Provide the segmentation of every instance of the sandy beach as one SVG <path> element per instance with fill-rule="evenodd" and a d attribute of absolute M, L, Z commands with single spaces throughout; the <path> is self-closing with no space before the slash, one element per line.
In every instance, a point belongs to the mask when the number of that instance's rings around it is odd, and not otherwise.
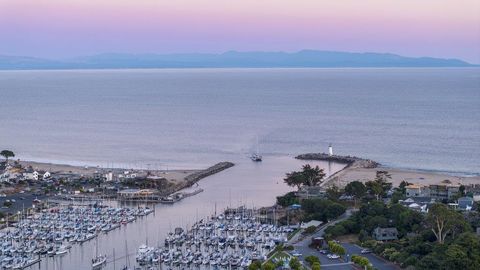
<path fill-rule="evenodd" d="M 458 176 L 454 176 L 446 174 L 422 171 L 401 169 L 385 167 L 369 168 L 361 168 L 349 167 L 339 172 L 325 182 L 324 186 L 331 186 L 336 185 L 342 187 L 348 183 L 357 180 L 363 182 L 375 179 L 376 171 L 381 170 L 387 171 L 391 174 L 393 186 L 397 186 L 404 180 L 411 183 L 427 184 L 435 184 L 447 179 L 454 183 L 458 183 L 466 185 L 471 184 L 480 184 L 480 176 L 466 177 Z"/>
<path fill-rule="evenodd" d="M 121 171 L 129 170 L 131 169 L 117 168 L 104 168 L 92 166 L 76 166 L 65 164 L 60 164 L 46 163 L 31 161 L 20 161 L 20 164 L 25 167 L 31 166 L 34 170 L 41 171 L 57 172 L 78 174 L 83 175 L 92 175 L 97 172 L 102 171 L 108 170 Z M 160 176 L 165 178 L 170 181 L 175 183 L 179 183 L 185 181 L 185 177 L 199 171 L 200 170 L 149 170 L 153 175 Z M 146 170 L 136 170 L 139 171 L 146 172 Z"/>

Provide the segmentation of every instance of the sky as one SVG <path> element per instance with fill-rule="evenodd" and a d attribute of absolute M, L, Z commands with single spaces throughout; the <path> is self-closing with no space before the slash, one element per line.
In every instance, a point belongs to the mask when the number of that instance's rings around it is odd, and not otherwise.
<path fill-rule="evenodd" d="M 0 0 L 0 55 L 17 55 L 59 59 L 110 52 L 137 53 L 177 53 L 194 52 L 219 53 L 232 50 L 241 51 L 283 51 L 290 52 L 307 49 L 360 52 L 386 52 L 409 56 L 425 56 L 462 59 L 472 63 L 480 64 L 480 0 L 273 0 L 32 0 Z"/>

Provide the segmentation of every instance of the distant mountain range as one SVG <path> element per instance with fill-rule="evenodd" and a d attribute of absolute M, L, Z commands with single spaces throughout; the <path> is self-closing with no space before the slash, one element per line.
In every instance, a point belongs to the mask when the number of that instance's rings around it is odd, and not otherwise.
<path fill-rule="evenodd" d="M 220 54 L 190 53 L 184 54 L 133 54 L 111 53 L 61 60 L 51 60 L 31 57 L 9 56 L 0 56 L 0 69 L 7 70 L 36 69 L 113 69 L 136 68 L 232 68 L 236 67 L 243 68 L 267 68 L 271 67 L 290 68 L 313 67 L 469 67 L 476 66 L 461 60 L 424 57 L 415 58 L 386 53 L 360 53 L 325 51 L 306 50 L 292 53 L 280 52 L 241 52 L 231 51 Z"/>

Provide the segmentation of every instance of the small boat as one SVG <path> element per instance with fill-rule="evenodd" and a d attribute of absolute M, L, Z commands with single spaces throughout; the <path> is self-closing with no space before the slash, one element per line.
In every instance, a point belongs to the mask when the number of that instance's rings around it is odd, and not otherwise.
<path fill-rule="evenodd" d="M 257 162 L 261 162 L 262 160 L 262 156 L 258 154 L 254 154 L 250 157 L 252 161 Z"/>
<path fill-rule="evenodd" d="M 98 239 L 97 237 L 95 244 L 95 258 L 92 259 L 92 269 L 95 270 L 102 269 L 103 267 L 106 263 L 107 256 L 105 255 L 99 255 L 98 252 Z"/>
<path fill-rule="evenodd" d="M 259 153 L 258 140 L 258 136 L 257 138 L 256 151 L 255 153 L 251 155 L 250 159 L 255 162 L 260 162 L 262 161 L 262 157 Z"/>
<path fill-rule="evenodd" d="M 103 268 L 104 264 L 106 264 L 107 255 L 99 255 L 92 259 L 92 269 L 95 270 Z"/>

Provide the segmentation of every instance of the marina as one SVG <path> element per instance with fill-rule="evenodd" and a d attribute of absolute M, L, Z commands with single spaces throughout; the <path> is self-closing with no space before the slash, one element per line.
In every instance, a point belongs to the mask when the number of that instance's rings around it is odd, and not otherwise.
<path fill-rule="evenodd" d="M 96 238 L 100 234 L 109 232 L 134 221 L 138 218 L 151 214 L 153 210 L 149 208 L 137 207 L 139 208 L 117 208 L 93 204 L 89 206 L 62 206 L 54 207 L 24 218 L 17 223 L 10 227 L 0 232 L 0 269 L 24 269 L 33 265 L 40 263 L 43 258 L 50 257 L 64 256 L 69 252 L 73 245 L 81 245 L 84 243 Z M 97 256 L 92 263 L 94 269 L 106 262 L 106 256 L 101 257 L 101 259 Z"/>
<path fill-rule="evenodd" d="M 162 247 L 149 247 L 143 244 L 137 249 L 136 260 L 141 266 L 160 266 L 171 269 L 245 269 L 255 260 L 266 260 L 269 253 L 273 251 L 276 246 L 287 241 L 288 234 L 294 231 L 294 227 L 276 225 L 262 222 L 257 210 L 241 207 L 234 209 L 228 209 L 220 215 L 214 215 L 206 219 L 202 219 L 196 222 L 186 232 L 181 228 L 177 228 L 166 237 Z"/>
<path fill-rule="evenodd" d="M 107 231 L 111 228 L 107 226 L 103 228 L 107 233 L 101 230 L 92 238 L 81 243 L 72 242 L 69 251 L 61 255 L 48 256 L 43 254 L 38 261 L 26 269 L 67 269 L 76 270 L 93 269 L 94 258 L 101 262 L 105 256 L 105 263 L 100 265 L 104 270 L 129 269 L 153 269 L 162 267 L 167 270 L 171 267 L 164 264 L 141 265 L 136 260 L 137 250 L 142 244 L 148 247 L 165 247 L 165 240 L 175 228 L 183 228 L 185 236 L 192 228 L 193 224 L 200 221 L 202 217 L 210 217 L 219 209 L 235 208 L 242 205 L 249 209 L 272 205 L 275 201 L 277 196 L 293 190 L 281 181 L 285 171 L 293 170 L 301 167 L 304 162 L 290 157 L 282 157 L 270 156 L 261 163 L 256 163 L 244 158 L 235 160 L 236 165 L 230 169 L 208 177 L 202 180 L 198 186 L 193 186 L 180 191 L 190 193 L 201 188 L 204 191 L 172 204 L 150 203 L 142 201 L 102 200 L 105 209 L 128 209 L 136 219 L 124 226 Z M 74 208 L 88 208 L 95 202 L 78 199 L 71 201 L 62 200 L 59 209 L 68 209 L 69 205 L 75 205 Z M 343 165 L 318 161 L 310 164 L 319 164 L 329 175 L 341 169 Z M 155 211 L 150 215 L 139 218 L 142 214 L 135 216 L 132 212 L 147 208 Z M 210 248 L 209 256 L 215 257 L 214 249 Z M 244 255 L 253 256 L 252 251 L 247 250 Z M 201 264 L 200 268 L 208 268 L 211 264 L 205 265 Z M 262 254 L 267 253 L 265 249 L 258 251 Z M 47 211 L 48 216 L 53 214 Z"/>

